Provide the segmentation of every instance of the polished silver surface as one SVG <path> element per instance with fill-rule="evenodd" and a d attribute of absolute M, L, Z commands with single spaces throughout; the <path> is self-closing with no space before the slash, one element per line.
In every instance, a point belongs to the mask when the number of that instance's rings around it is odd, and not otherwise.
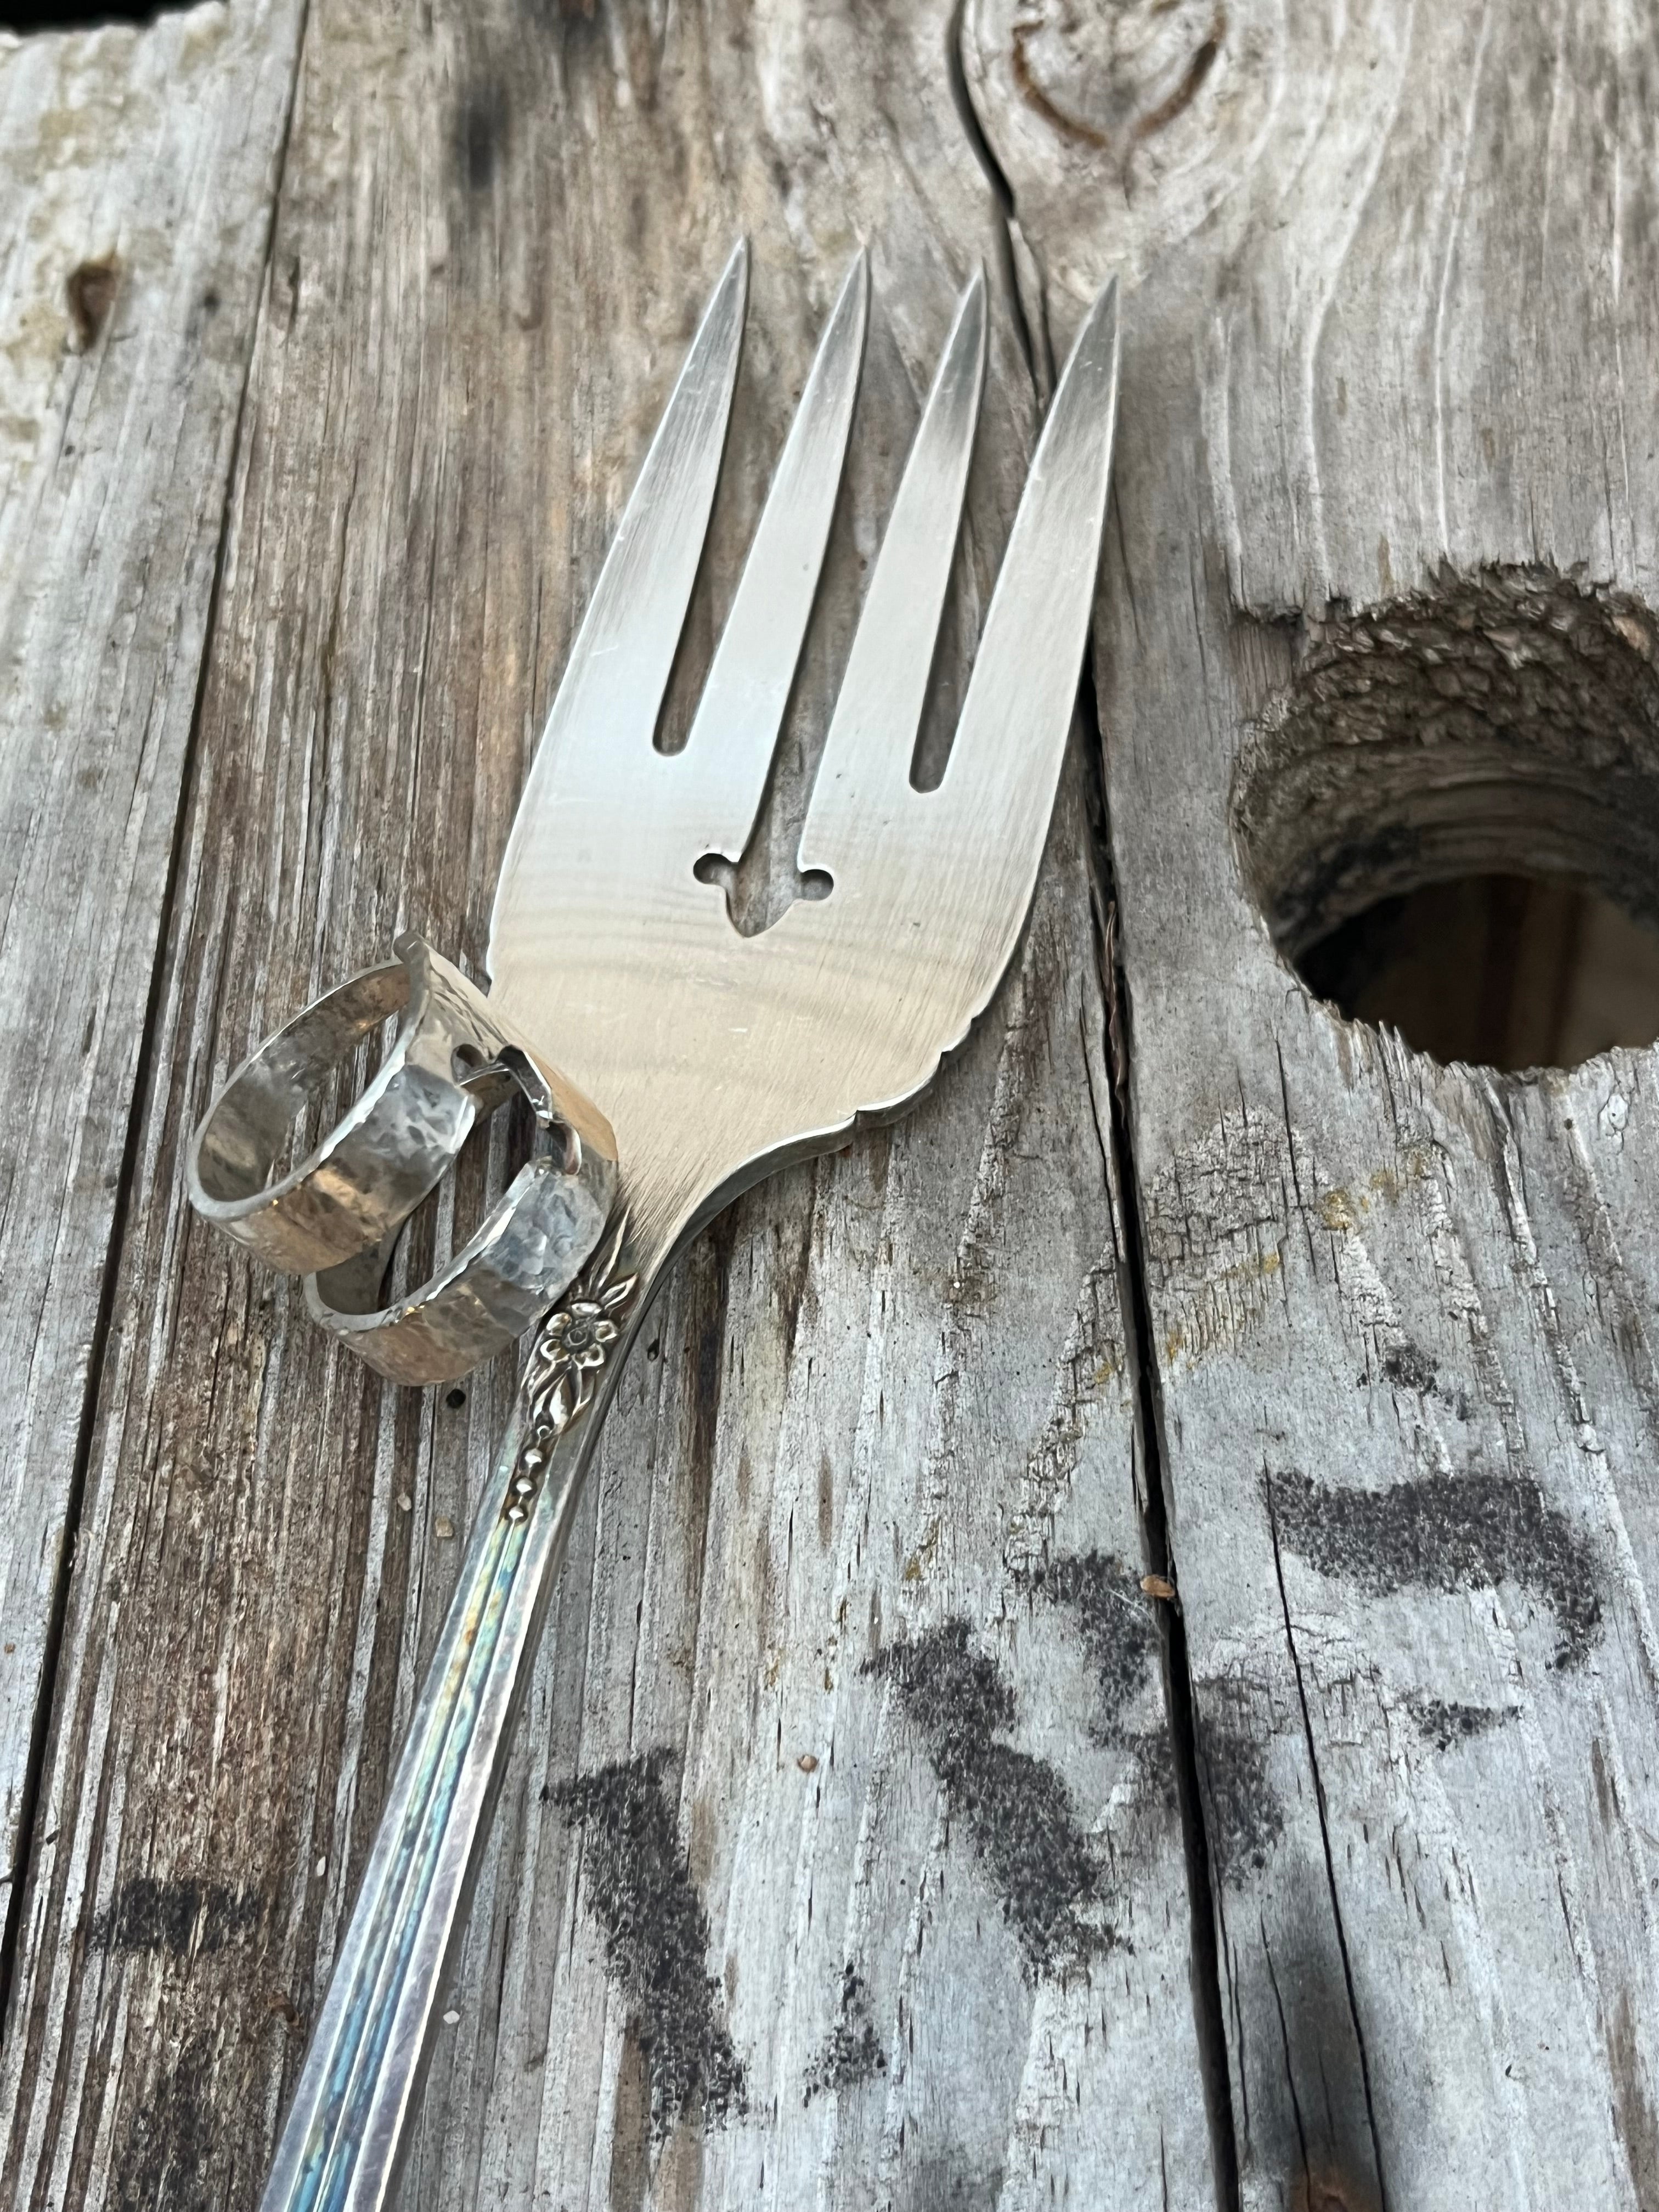
<path fill-rule="evenodd" d="M 864 605 L 799 851 L 817 888 L 758 936 L 739 936 L 702 862 L 739 859 L 754 825 L 811 610 L 851 424 L 868 306 L 862 255 L 843 284 L 788 437 L 684 748 L 665 755 L 653 735 L 690 596 L 720 468 L 744 319 L 745 261 L 740 247 L 721 277 L 647 459 L 568 663 L 510 838 L 492 921 L 488 1016 L 546 1076 L 581 1152 L 592 1127 L 613 1132 L 627 1210 L 541 1331 L 394 1782 L 264 2199 L 266 2212 L 370 2212 L 389 2196 L 507 1739 L 605 1405 L 661 1268 L 702 1221 L 776 1164 L 840 1141 L 863 1118 L 891 1115 L 921 1091 L 991 997 L 1024 925 L 1048 828 L 1083 653 L 1107 495 L 1118 371 L 1115 287 L 1094 306 L 1055 395 L 1004 561 L 944 777 L 936 791 L 915 790 L 909 773 L 970 462 L 987 348 L 984 280 L 969 285 L 947 340 Z M 464 1109 L 444 1096 L 388 1168 L 371 1144 L 368 1192 L 348 1187 L 397 1086 L 384 1084 L 293 1176 L 264 1192 L 282 1112 L 323 1058 L 371 1024 L 387 985 L 356 979 L 252 1059 L 213 1108 L 198 1144 L 204 1211 L 283 1263 L 351 1239 L 385 1212 L 384 1183 L 422 1189 L 459 1145 Z M 368 1259 L 319 1282 L 337 1298 L 367 1295 Z M 214 1123 L 244 1078 L 245 1110 Z M 543 1310 L 567 1289 L 549 1275 Z"/>
<path fill-rule="evenodd" d="M 273 1267 L 300 1273 L 348 1261 L 374 1244 L 435 1186 L 476 1119 L 478 1105 L 461 1080 L 457 1055 L 475 1049 L 482 1060 L 494 1057 L 498 1034 L 480 1013 L 485 1001 L 417 940 L 410 940 L 393 962 L 357 973 L 305 1009 L 236 1067 L 216 1095 L 192 1139 L 187 1161 L 189 1195 L 199 1213 Z M 402 1017 L 398 1036 L 375 1076 L 349 1110 L 292 1170 L 273 1178 L 273 1164 L 301 1116 L 320 1103 L 337 1068 L 394 1013 Z"/>
<path fill-rule="evenodd" d="M 667 756 L 653 744 L 665 678 L 636 684 L 603 724 L 555 703 L 502 868 L 490 939 L 491 1000 L 545 1047 L 613 1121 L 640 1237 L 663 1248 L 778 1162 L 842 1139 L 860 1118 L 890 1115 L 917 1094 L 990 998 L 1019 933 L 1035 882 L 1074 700 L 1104 513 L 1116 384 L 1116 305 L 1109 290 L 1084 325 L 1035 458 L 941 786 L 914 790 L 908 774 L 971 450 L 985 342 L 985 289 L 977 277 L 965 295 L 912 451 L 890 530 L 875 565 L 799 851 L 799 866 L 832 878 L 828 896 L 797 902 L 766 932 L 744 938 L 730 925 L 722 890 L 696 873 L 708 853 L 738 858 L 758 807 L 793 671 L 806 629 L 805 558 L 774 570 L 750 556 L 732 616 L 766 643 L 765 678 L 747 688 L 726 674 L 724 639 L 709 679 L 720 684 L 721 718 L 700 710 L 684 750 Z M 844 429 L 842 360 L 865 281 L 856 267 L 833 317 L 799 414 L 778 478 L 793 491 L 798 448 L 818 465 Z M 652 618 L 678 631 L 691 588 L 686 574 L 657 590 Z M 702 416 L 700 464 L 719 446 L 724 422 L 712 409 Z M 652 524 L 629 510 L 637 544 Z"/>

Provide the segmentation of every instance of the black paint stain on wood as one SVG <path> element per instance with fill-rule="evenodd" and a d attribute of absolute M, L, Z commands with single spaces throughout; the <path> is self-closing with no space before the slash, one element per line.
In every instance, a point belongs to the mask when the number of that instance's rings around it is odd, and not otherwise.
<path fill-rule="evenodd" d="M 109 1906 L 95 1917 L 88 1937 L 89 1948 L 124 1955 L 163 1953 L 175 1956 L 212 1954 L 258 1923 L 264 1912 L 263 1900 L 253 1892 L 231 1890 L 224 1885 L 191 1879 L 161 1880 L 148 1875 L 133 1877 L 121 1884 Z"/>
<path fill-rule="evenodd" d="M 1265 1868 L 1268 1855 L 1284 1833 L 1284 1814 L 1268 1778 L 1265 1743 L 1242 1719 L 1212 1711 L 1220 1686 L 1212 1685 L 1207 1695 L 1200 1692 L 1198 1765 L 1212 1858 L 1224 1883 L 1236 1884 Z"/>
<path fill-rule="evenodd" d="M 568 1824 L 581 1829 L 587 1902 L 605 1936 L 607 1969 L 635 2017 L 649 2077 L 652 2133 L 659 2142 L 700 2102 L 705 2124 L 720 2124 L 743 2112 L 746 2077 L 726 2025 L 719 1983 L 705 1971 L 710 1929 L 679 1840 L 674 1808 L 662 1784 L 674 1754 L 659 1750 L 573 1778 L 553 1793 Z"/>
<path fill-rule="evenodd" d="M 1117 1557 L 1091 1550 L 1086 1556 L 1066 1555 L 1030 1570 L 1022 1578 L 1028 1587 L 1075 1611 L 1085 1650 L 1100 1689 L 1102 1709 L 1091 1721 L 1090 1734 L 1102 1746 L 1118 1747 L 1129 1741 L 1123 1730 L 1123 1714 L 1146 1686 L 1157 1658 L 1159 1638 L 1150 1601 L 1141 1589 L 1139 1575 Z"/>
<path fill-rule="evenodd" d="M 1486 1707 L 1425 1696 L 1413 1698 L 1408 1710 L 1425 1740 L 1443 1753 L 1517 1717 L 1519 1707 Z"/>
<path fill-rule="evenodd" d="M 814 2095 L 830 2090 L 840 2092 L 854 2087 L 886 2070 L 886 2057 L 876 2035 L 870 2013 L 866 1985 L 850 1963 L 843 1970 L 838 2018 L 807 2069 L 803 2102 L 809 2106 Z"/>
<path fill-rule="evenodd" d="M 1270 1503 L 1284 1545 L 1324 1574 L 1345 1580 L 1369 1595 L 1387 1595 L 1409 1587 L 1453 1594 L 1512 1583 L 1539 1595 L 1555 1615 L 1559 1637 L 1553 1664 L 1563 1668 L 1582 1664 L 1601 1632 L 1601 1607 L 1589 1545 L 1563 1514 L 1548 1505 L 1538 1484 L 1528 1479 L 1480 1474 L 1419 1478 L 1377 1492 L 1329 1488 L 1293 1471 L 1269 1477 Z"/>
<path fill-rule="evenodd" d="M 113 252 L 78 264 L 66 280 L 65 295 L 73 334 L 73 349 L 82 354 L 90 350 L 100 337 L 116 296 L 121 265 Z"/>
<path fill-rule="evenodd" d="M 1085 1916 L 1103 1899 L 1103 1873 L 1077 1820 L 1066 1780 L 1048 1764 L 1000 1740 L 1016 1721 L 1015 1694 L 992 1657 L 969 1648 L 968 1621 L 957 1616 L 915 1642 L 893 1644 L 865 1662 L 863 1671 L 892 1681 L 908 1719 L 922 1733 L 934 1771 L 945 1786 L 950 1815 L 963 1821 L 1017 1935 L 1027 1967 L 1039 1979 L 1064 1976 L 1121 1942 L 1114 1930 Z"/>
<path fill-rule="evenodd" d="M 1380 1365 L 1383 1378 L 1395 1388 L 1423 1397 L 1434 1396 L 1448 1407 L 1460 1420 L 1468 1420 L 1472 1408 L 1468 1389 L 1442 1381 L 1437 1362 L 1428 1352 L 1408 1339 L 1384 1351 Z M 1361 1389 L 1370 1385 L 1376 1377 L 1363 1372 L 1356 1380 Z"/>
<path fill-rule="evenodd" d="M 110 2200 L 113 2212 L 206 2212 L 224 2201 L 222 2182 L 216 2185 L 210 2168 L 222 2160 L 213 2155 L 216 2140 L 222 2145 L 222 2132 L 214 2118 L 211 2048 L 205 2036 L 185 2040 L 176 2061 L 155 2090 L 135 2112 L 112 2172 Z"/>
<path fill-rule="evenodd" d="M 1425 1395 L 1434 1389 L 1437 1378 L 1437 1365 L 1432 1357 L 1420 1347 L 1408 1340 L 1385 1352 L 1382 1364 L 1384 1376 L 1398 1387 Z"/>
<path fill-rule="evenodd" d="M 1137 1759 L 1139 1794 L 1143 1803 L 1160 1805 L 1166 1813 L 1178 1813 L 1179 1797 L 1174 1744 L 1167 1724 L 1152 1729 L 1125 1733 L 1121 1741 Z"/>

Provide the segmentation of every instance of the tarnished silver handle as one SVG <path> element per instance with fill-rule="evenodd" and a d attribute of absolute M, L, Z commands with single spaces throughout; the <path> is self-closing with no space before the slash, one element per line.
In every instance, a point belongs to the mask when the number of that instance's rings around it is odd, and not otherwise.
<path fill-rule="evenodd" d="M 459 1584 L 419 1701 L 263 2200 L 264 2212 L 380 2212 L 388 2197 L 428 2054 L 436 2008 L 499 1782 L 514 1712 L 527 1679 L 589 1456 L 657 1262 L 631 1243 L 626 1216 L 612 1220 L 618 1174 L 614 1136 L 605 1116 L 495 1013 L 472 984 L 416 937 L 402 938 L 396 962 L 362 972 L 307 1008 L 235 1069 L 209 1106 L 189 1155 L 190 1194 L 199 1212 L 271 1265 L 307 1274 L 311 1311 L 385 1374 L 417 1382 L 461 1374 L 538 1322 L 516 1407 L 465 1555 Z M 452 1164 L 472 1125 L 514 1085 L 531 1100 L 539 1129 L 537 1151 L 477 1231 L 430 1281 L 391 1307 L 379 1304 L 384 1267 L 402 1224 Z M 372 1082 L 292 1172 L 271 1172 L 297 1115 L 321 1103 L 341 1061 L 394 1013 L 398 1034 Z"/>
<path fill-rule="evenodd" d="M 426 2065 L 442 1990 L 501 1773 L 514 1713 L 528 1680 L 549 1596 L 562 1562 L 587 1462 L 649 1287 L 627 1244 L 625 1223 L 615 1229 L 586 1274 L 539 1330 L 525 1370 L 519 1404 L 469 1543 L 461 1577 L 417 1706 L 262 2203 L 262 2212 L 380 2212 L 391 2193 Z"/>

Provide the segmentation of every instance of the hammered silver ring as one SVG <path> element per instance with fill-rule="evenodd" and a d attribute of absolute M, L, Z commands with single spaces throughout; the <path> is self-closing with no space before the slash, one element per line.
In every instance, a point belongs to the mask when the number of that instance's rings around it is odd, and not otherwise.
<path fill-rule="evenodd" d="M 312 1004 L 241 1063 L 217 1093 L 193 1140 L 188 1167 L 191 1201 L 208 1219 L 276 1268 L 305 1275 L 311 1313 L 378 1370 L 404 1382 L 451 1380 L 513 1340 L 561 1294 L 599 1243 L 615 1197 L 617 1170 L 608 1122 L 490 1012 L 484 994 L 412 933 L 396 940 L 397 960 L 362 971 Z M 472 1237 L 430 1281 L 388 1307 L 378 1303 L 386 1267 L 402 1226 L 453 1164 L 473 1127 L 516 1085 L 529 1097 L 538 1120 L 537 1151 Z M 337 1065 L 389 1017 L 404 1018 L 383 1064 L 356 1101 L 298 1165 L 272 1182 L 270 1171 L 298 1115 L 318 1098 Z"/>
<path fill-rule="evenodd" d="M 306 1279 L 309 1312 L 377 1370 L 398 1382 L 424 1383 L 450 1380 L 470 1370 L 533 1325 L 568 1285 L 601 1241 L 615 1197 L 617 1168 L 567 1128 L 558 1129 L 552 1151 L 532 1157 L 472 1237 L 428 1282 L 390 1306 L 378 1304 L 386 1253 L 377 1251 Z"/>

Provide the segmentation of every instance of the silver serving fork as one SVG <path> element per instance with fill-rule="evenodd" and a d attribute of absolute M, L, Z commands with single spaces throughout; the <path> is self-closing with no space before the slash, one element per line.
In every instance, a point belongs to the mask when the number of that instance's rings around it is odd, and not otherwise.
<path fill-rule="evenodd" d="M 811 612 L 844 459 L 863 350 L 869 279 L 860 254 L 827 325 L 683 751 L 659 753 L 653 736 L 696 574 L 720 468 L 745 310 L 746 255 L 739 246 L 720 279 L 661 421 L 568 659 L 510 838 L 493 912 L 488 1000 L 415 940 L 310 1009 L 234 1073 L 209 1109 L 191 1156 L 191 1199 L 276 1265 L 309 1271 L 312 1309 L 390 1374 L 451 1374 L 558 1302 L 535 1335 L 512 1424 L 406 1742 L 264 2198 L 264 2212 L 371 2212 L 390 2195 L 519 1699 L 606 1403 L 661 1271 L 697 1229 L 744 1186 L 911 1103 L 989 1001 L 1022 931 L 1048 826 L 1086 634 L 1107 496 L 1117 381 L 1115 286 L 1095 304 L 1059 385 L 1019 507 L 941 784 L 920 793 L 908 778 L 965 489 L 984 373 L 984 279 L 969 285 L 950 332 L 870 583 L 810 803 L 798 860 L 826 895 L 799 902 L 759 936 L 739 936 L 699 861 L 740 859 L 750 836 Z M 477 1114 L 514 1083 L 530 1095 L 542 1133 L 535 1157 L 480 1233 L 428 1291 L 382 1311 L 374 1303 L 396 1227 L 451 1160 Z M 400 1005 L 405 1030 L 362 1101 L 291 1176 L 268 1179 L 283 1133 L 321 1070 Z"/>

